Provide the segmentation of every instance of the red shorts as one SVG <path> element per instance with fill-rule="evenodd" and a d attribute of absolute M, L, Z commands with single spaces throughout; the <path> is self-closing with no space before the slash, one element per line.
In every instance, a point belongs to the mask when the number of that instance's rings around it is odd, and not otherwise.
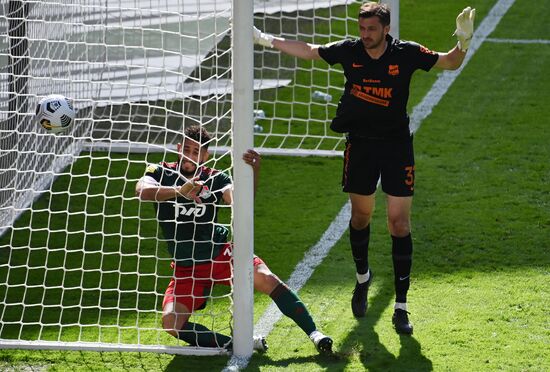
<path fill-rule="evenodd" d="M 171 266 L 174 270 L 174 276 L 171 280 L 165 292 L 165 296 L 163 302 L 163 309 L 167 303 L 176 302 L 183 304 L 191 311 L 202 308 L 209 297 L 212 286 L 216 284 L 230 285 L 233 276 L 232 267 L 232 245 L 228 243 L 222 249 L 217 257 L 210 263 L 191 266 L 187 267 L 177 266 L 172 262 Z M 255 256 L 253 262 L 254 267 L 264 263 L 259 257 Z"/>

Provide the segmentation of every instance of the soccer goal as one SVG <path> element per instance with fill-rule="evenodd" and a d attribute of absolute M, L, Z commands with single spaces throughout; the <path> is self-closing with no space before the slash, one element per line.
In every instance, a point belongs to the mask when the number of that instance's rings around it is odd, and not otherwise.
<path fill-rule="evenodd" d="M 264 154 L 339 156 L 345 139 L 328 128 L 344 83 L 341 72 L 320 62 L 301 62 L 271 50 L 254 47 L 248 29 L 253 24 L 271 33 L 321 44 L 356 34 L 357 3 L 344 0 L 270 0 L 266 1 L 182 0 L 155 1 L 135 0 L 39 0 L 35 1 L 7 0 L 0 5 L 0 348 L 17 348 L 142 351 L 206 355 L 225 353 L 225 349 L 189 347 L 165 333 L 161 324 L 163 294 L 173 273 L 152 205 L 136 199 L 133 188 L 148 164 L 177 160 L 176 147 L 185 126 L 199 123 L 215 135 L 214 156 L 205 164 L 234 176 L 236 207 L 222 210 L 219 222 L 231 230 L 237 247 L 244 245 L 247 256 L 251 254 L 252 207 L 245 191 L 251 187 L 251 177 L 239 162 L 242 150 L 253 145 Z M 234 334 L 234 350 L 251 353 L 252 303 L 245 256 L 235 258 L 235 285 L 229 289 L 213 289 L 206 307 L 191 318 L 219 333 Z M 56 135 L 44 131 L 33 119 L 36 103 L 49 93 L 68 96 L 77 111 L 76 121 L 69 131 Z"/>

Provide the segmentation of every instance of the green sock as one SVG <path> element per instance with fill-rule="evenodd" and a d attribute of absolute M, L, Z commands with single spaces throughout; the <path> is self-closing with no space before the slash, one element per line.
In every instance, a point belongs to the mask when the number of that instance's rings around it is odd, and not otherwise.
<path fill-rule="evenodd" d="M 206 327 L 197 323 L 187 322 L 178 333 L 178 338 L 188 343 L 192 346 L 209 347 L 222 347 L 227 344 L 231 341 L 231 337 L 216 333 L 212 331 Z"/>
<path fill-rule="evenodd" d="M 312 332 L 316 330 L 316 326 L 312 318 L 307 309 L 296 293 L 290 290 L 284 283 L 280 283 L 270 294 L 270 296 L 283 314 L 290 318 L 309 336 Z"/>

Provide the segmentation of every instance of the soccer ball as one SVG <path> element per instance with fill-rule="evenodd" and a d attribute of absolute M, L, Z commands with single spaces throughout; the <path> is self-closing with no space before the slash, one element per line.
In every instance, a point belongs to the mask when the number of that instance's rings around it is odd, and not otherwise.
<path fill-rule="evenodd" d="M 35 115 L 36 119 L 44 129 L 51 133 L 59 133 L 68 130 L 73 125 L 76 114 L 70 101 L 65 97 L 61 95 L 49 95 L 40 100 L 37 106 Z"/>

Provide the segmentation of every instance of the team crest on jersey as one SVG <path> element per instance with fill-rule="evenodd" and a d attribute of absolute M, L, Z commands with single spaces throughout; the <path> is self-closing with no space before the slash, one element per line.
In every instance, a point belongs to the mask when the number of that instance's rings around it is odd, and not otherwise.
<path fill-rule="evenodd" d="M 389 65 L 388 72 L 388 74 L 392 76 L 396 76 L 399 75 L 399 65 Z"/>
<path fill-rule="evenodd" d="M 209 198 L 212 194 L 208 187 L 209 186 L 203 185 L 202 189 L 198 196 L 203 199 L 205 199 Z"/>

